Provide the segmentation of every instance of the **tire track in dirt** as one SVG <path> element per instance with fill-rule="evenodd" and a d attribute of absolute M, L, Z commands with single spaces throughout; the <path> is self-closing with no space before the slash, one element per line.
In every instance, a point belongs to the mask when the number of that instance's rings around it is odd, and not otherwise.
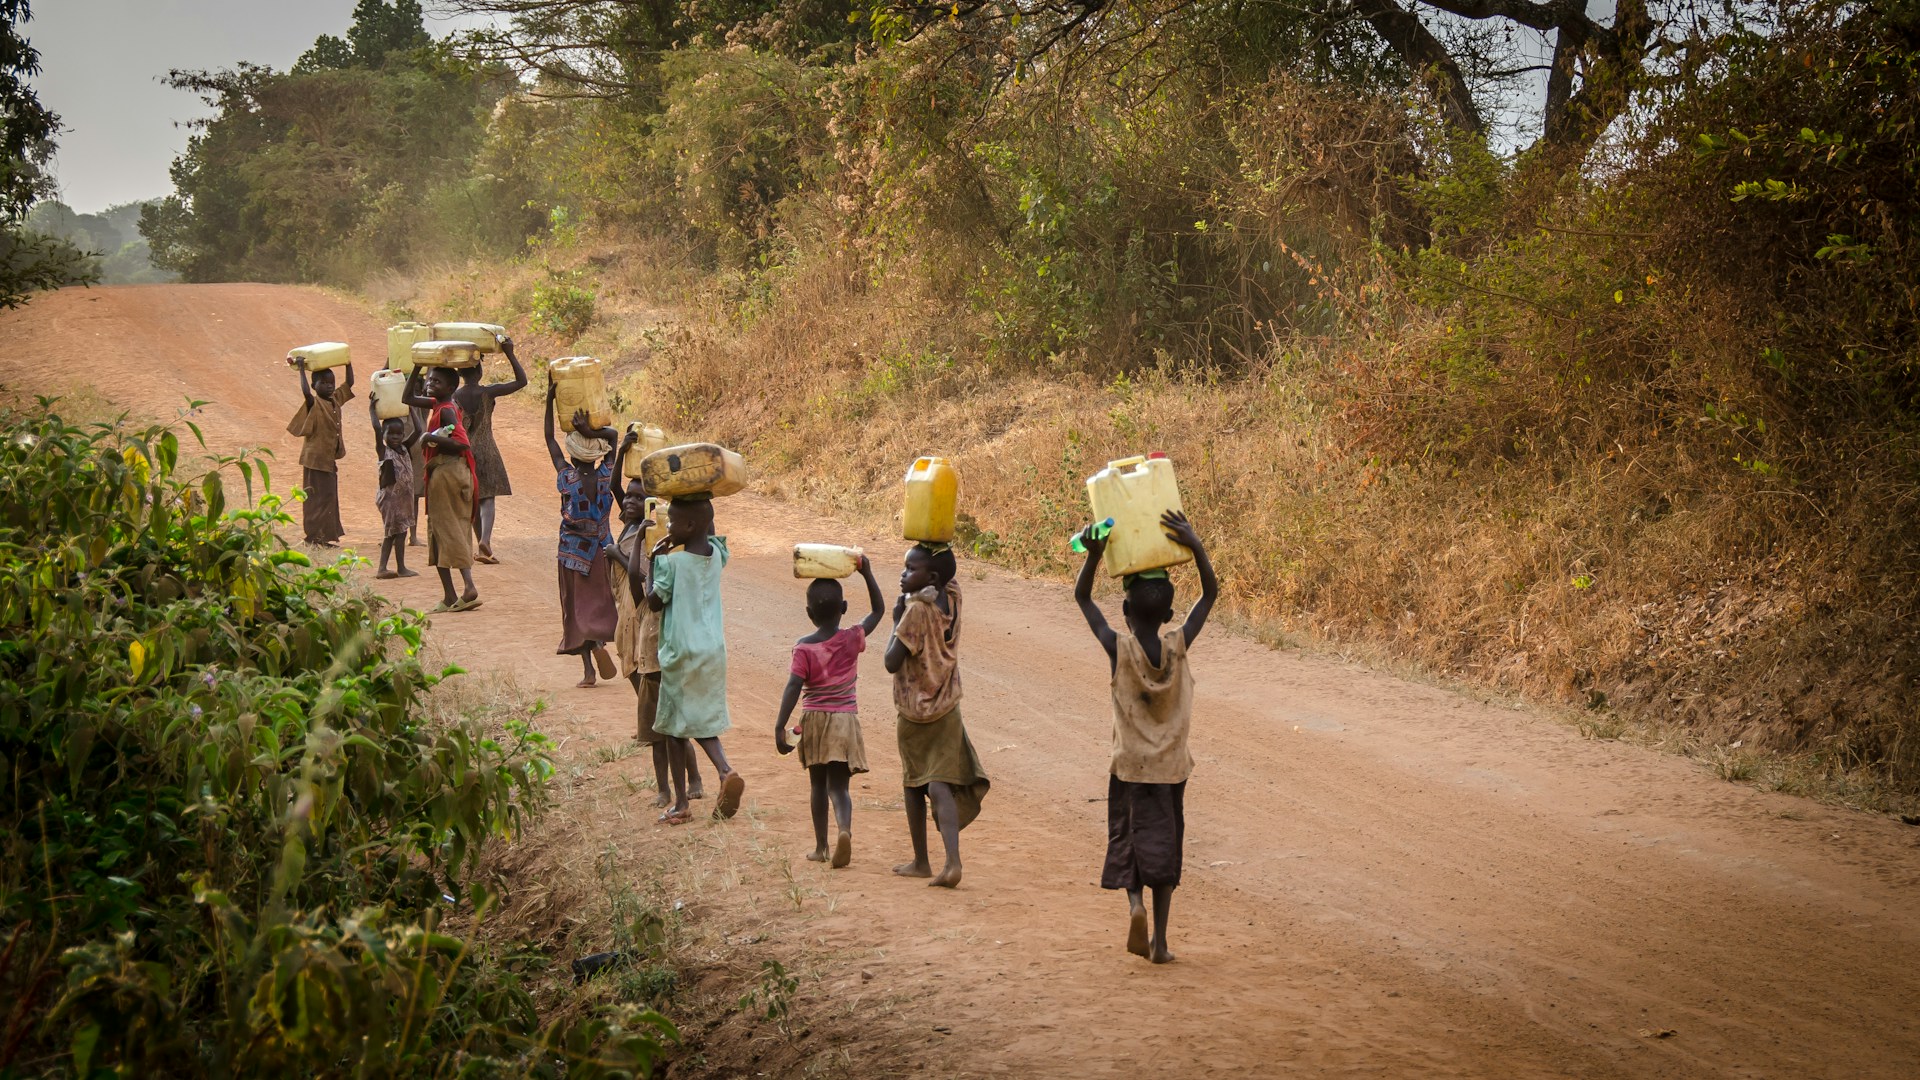
<path fill-rule="evenodd" d="M 833 901 L 776 922 L 779 936 L 832 954 L 808 1000 L 836 998 L 851 1007 L 912 997 L 902 1014 L 928 1048 L 971 1073 L 1119 1076 L 1153 1065 L 1192 1075 L 1671 1076 L 1910 1076 L 1920 1072 L 1920 829 L 1716 781 L 1691 763 L 1631 747 L 1591 742 L 1540 716 L 1210 631 L 1194 654 L 1198 686 L 1186 882 L 1174 905 L 1175 966 L 1151 969 L 1123 952 L 1124 901 L 1094 887 L 1104 843 L 1106 671 L 1063 586 L 965 566 L 969 621 L 963 646 L 968 725 L 996 784 L 981 820 L 965 834 L 966 884 L 949 895 L 889 875 L 906 842 L 900 820 L 887 679 L 875 648 L 863 659 L 863 713 L 873 770 L 856 789 L 856 864 L 838 873 L 801 862 L 794 875 Z M 358 307 L 318 290 L 253 284 L 69 289 L 0 316 L 8 340 L 0 380 L 17 392 L 84 383 L 139 414 L 170 418 L 185 394 L 211 401 L 198 419 L 216 449 L 260 444 L 277 450 L 276 487 L 292 484 L 296 442 L 283 433 L 299 392 L 276 358 L 286 346 L 331 338 L 353 343 L 364 380 L 385 353 L 382 325 Z M 552 730 L 590 744 L 619 744 L 632 731 L 632 700 L 623 685 L 575 690 L 576 661 L 555 655 L 554 498 L 532 398 L 499 410 L 496 423 L 518 495 L 501 501 L 497 567 L 477 568 L 484 608 L 436 621 L 430 634 L 469 667 L 507 671 L 553 701 Z M 797 855 L 811 844 L 803 770 L 774 754 L 768 737 L 792 639 L 806 628 L 785 553 L 794 539 L 864 541 L 886 574 L 902 543 L 825 523 L 772 499 L 742 495 L 721 504 L 720 523 L 736 548 L 726 590 L 735 756 L 760 821 Z M 377 550 L 370 433 L 350 423 L 341 492 L 350 546 Z M 638 826 L 632 843 L 672 849 L 732 824 L 674 831 Z M 389 591 L 398 601 L 429 607 L 438 585 L 426 574 Z M 1226 517 L 1199 510 L 1203 531 Z"/>

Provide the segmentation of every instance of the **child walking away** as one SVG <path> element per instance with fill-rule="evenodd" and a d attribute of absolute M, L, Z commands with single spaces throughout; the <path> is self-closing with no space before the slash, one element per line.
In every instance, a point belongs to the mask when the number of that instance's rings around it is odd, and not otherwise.
<path fill-rule="evenodd" d="M 309 373 L 306 359 L 294 357 L 304 403 L 288 425 L 287 432 L 303 439 L 300 461 L 303 471 L 303 526 L 306 543 L 317 546 L 334 546 L 344 534 L 340 516 L 337 461 L 345 457 L 341 407 L 353 397 L 354 373 L 351 363 L 345 364 L 345 381 L 336 385 L 336 372 L 331 368 Z"/>
<path fill-rule="evenodd" d="M 417 522 L 413 450 L 421 437 L 408 416 L 381 420 L 374 412 L 374 403 L 370 401 L 370 411 L 380 458 L 378 491 L 375 502 L 382 516 L 383 537 L 377 578 L 387 579 L 418 576 L 405 565 L 405 548 Z M 394 563 L 394 569 L 387 568 L 390 556 Z"/>
<path fill-rule="evenodd" d="M 563 450 L 555 435 L 554 397 L 557 384 L 550 382 L 544 420 L 545 438 L 556 473 L 556 485 L 562 501 L 558 551 L 558 577 L 563 636 L 556 654 L 580 656 L 584 674 L 577 686 L 584 688 L 596 685 L 595 665 L 600 678 L 613 679 L 617 671 L 605 645 L 614 639 L 618 624 L 610 572 L 612 540 L 609 524 L 614 500 L 613 451 L 616 434 L 611 428 L 593 428 L 585 409 L 575 410 Z"/>
<path fill-rule="evenodd" d="M 668 507 L 667 533 L 652 549 L 652 565 L 644 594 L 648 606 L 662 614 L 658 645 L 661 683 L 653 730 L 667 739 L 674 802 L 659 820 L 676 825 L 690 820 L 688 781 L 696 741 L 718 772 L 722 788 L 713 816 L 730 819 L 738 810 L 746 783 L 728 764 L 719 736 L 731 726 L 726 697 L 726 658 L 720 590 L 721 573 L 730 556 L 725 538 L 713 534 L 713 507 L 709 495 L 675 497 Z"/>
<path fill-rule="evenodd" d="M 893 610 L 894 629 L 885 654 L 885 668 L 894 675 L 897 732 L 913 861 L 893 868 L 900 876 L 933 878 L 931 886 L 957 887 L 962 869 L 958 842 L 959 832 L 975 819 L 990 785 L 964 727 L 960 711 L 961 689 L 956 652 L 961 618 L 961 599 L 953 553 L 945 543 L 922 542 L 907 551 L 901 582 L 902 593 Z M 945 866 L 936 876 L 931 869 L 927 837 L 927 812 L 929 801 L 944 846 Z"/>
<path fill-rule="evenodd" d="M 511 366 L 512 378 L 503 382 L 482 384 L 483 366 L 478 364 L 461 372 L 461 385 L 455 392 L 455 401 L 466 414 L 476 474 L 476 503 L 477 561 L 488 564 L 499 563 L 491 544 L 495 519 L 497 497 L 511 494 L 510 481 L 503 458 L 495 440 L 491 424 L 495 404 L 499 398 L 515 393 L 528 386 L 528 376 L 515 351 L 511 337 L 499 336 L 499 347 Z"/>
<path fill-rule="evenodd" d="M 1075 586 L 1075 600 L 1110 660 L 1113 736 L 1108 801 L 1108 846 L 1101 887 L 1127 890 L 1130 909 L 1127 949 L 1160 964 L 1174 960 L 1166 939 L 1172 894 L 1181 877 L 1184 833 L 1184 790 L 1193 766 L 1188 744 L 1193 686 L 1187 650 L 1203 628 L 1217 595 L 1217 583 L 1204 547 L 1184 515 L 1170 510 L 1160 519 L 1168 537 L 1191 550 L 1203 593 L 1180 628 L 1166 629 L 1173 616 L 1174 588 L 1165 570 L 1151 570 L 1125 577 L 1123 611 L 1128 633 L 1115 634 L 1092 597 L 1092 586 L 1106 541 L 1091 527 L 1079 537 L 1089 553 Z M 1145 888 L 1153 892 L 1151 939 L 1143 895 Z"/>
<path fill-rule="evenodd" d="M 851 774 L 868 772 L 857 712 L 856 687 L 858 659 L 884 614 L 884 601 L 867 559 L 862 555 L 857 568 L 867 587 L 872 612 L 858 625 L 844 629 L 839 625 L 848 608 L 839 579 L 817 578 L 808 585 L 806 611 L 816 630 L 796 641 L 789 680 L 782 698 L 774 732 L 777 751 L 784 756 L 794 749 L 787 736 L 787 723 L 797 703 L 804 701 L 799 749 L 801 764 L 808 769 L 811 786 L 811 808 L 816 844 L 809 861 L 828 862 L 827 823 L 829 801 L 838 826 L 837 840 L 831 854 L 831 867 L 844 868 L 851 860 Z"/>
<path fill-rule="evenodd" d="M 646 499 L 639 481 L 626 484 L 620 498 L 622 531 L 615 541 L 611 578 L 618 618 L 614 640 L 617 669 L 631 681 L 637 696 L 636 744 L 651 749 L 656 781 L 656 808 L 666 808 L 673 803 L 668 741 L 654 730 L 661 682 L 658 649 L 661 614 L 644 601 L 651 559 L 646 537 L 654 523 L 646 515 Z M 689 757 L 686 764 L 690 800 L 704 797 L 696 759 Z M 630 431 L 616 455 L 615 477 L 623 476 L 622 463 L 638 437 Z"/>
<path fill-rule="evenodd" d="M 402 399 L 410 406 L 426 409 L 429 428 L 420 436 L 426 445 L 425 462 L 428 474 L 427 505 L 429 531 L 428 562 L 438 570 L 444 593 L 443 601 L 433 609 L 434 613 L 473 610 L 482 604 L 472 577 L 474 484 L 471 451 L 460 410 L 451 400 L 457 378 L 451 370 L 442 367 L 416 368 Z M 461 575 L 465 590 L 456 596 L 452 575 L 456 569 Z"/>

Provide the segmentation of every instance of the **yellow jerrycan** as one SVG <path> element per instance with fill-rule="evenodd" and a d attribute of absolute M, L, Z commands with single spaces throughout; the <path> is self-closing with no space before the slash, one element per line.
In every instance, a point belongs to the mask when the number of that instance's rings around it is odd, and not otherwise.
<path fill-rule="evenodd" d="M 548 375 L 556 387 L 554 402 L 557 424 L 562 430 L 570 428 L 572 414 L 578 409 L 586 409 L 592 424 L 598 427 L 612 426 L 612 415 L 606 393 L 603 364 L 598 358 L 585 356 L 556 358 L 548 366 Z"/>
<path fill-rule="evenodd" d="M 381 420 L 405 417 L 409 415 L 409 408 L 402 399 L 410 375 L 390 368 L 376 371 L 370 376 L 370 394 L 374 404 L 375 414 Z"/>
<path fill-rule="evenodd" d="M 906 540 L 947 543 L 954 539 L 957 508 L 958 472 L 944 457 L 929 456 L 916 459 L 905 476 L 905 503 L 903 517 L 903 536 Z"/>
<path fill-rule="evenodd" d="M 290 349 L 287 354 L 287 360 L 290 365 L 297 359 L 304 359 L 309 372 L 324 370 L 348 364 L 350 360 L 350 349 L 347 344 L 338 342 L 322 342 Z"/>
<path fill-rule="evenodd" d="M 417 343 L 434 339 L 429 324 L 415 322 L 403 322 L 387 328 L 388 344 L 387 368 L 409 374 L 414 366 L 410 348 Z"/>
<path fill-rule="evenodd" d="M 628 432 L 637 434 L 635 444 L 628 452 L 623 464 L 623 472 L 627 479 L 641 479 L 641 463 L 647 455 L 666 446 L 665 434 L 660 428 L 633 421 L 627 425 Z"/>
<path fill-rule="evenodd" d="M 718 497 L 728 496 L 744 489 L 747 479 L 747 469 L 743 458 L 735 452 L 710 443 L 696 443 L 663 448 L 644 456 L 641 465 L 641 480 L 647 494 L 668 499 L 703 493 Z"/>
<path fill-rule="evenodd" d="M 500 339 L 506 332 L 503 325 L 475 322 L 442 322 L 431 324 L 431 336 L 433 340 L 460 340 L 472 343 L 483 353 L 492 353 L 500 350 Z"/>
<path fill-rule="evenodd" d="M 1103 558 L 1109 574 L 1119 576 L 1186 563 L 1193 558 L 1189 549 L 1166 538 L 1160 519 L 1167 510 L 1182 511 L 1180 496 L 1171 460 L 1159 453 L 1113 461 L 1086 481 L 1094 521 L 1114 520 Z"/>
<path fill-rule="evenodd" d="M 463 369 L 477 366 L 480 362 L 479 349 L 470 342 L 433 340 L 416 343 L 410 349 L 410 357 L 415 367 L 440 367 L 452 369 Z"/>
<path fill-rule="evenodd" d="M 863 548 L 815 543 L 799 543 L 793 547 L 794 575 L 797 579 L 847 578 L 857 572 L 860 559 L 864 556 Z"/>

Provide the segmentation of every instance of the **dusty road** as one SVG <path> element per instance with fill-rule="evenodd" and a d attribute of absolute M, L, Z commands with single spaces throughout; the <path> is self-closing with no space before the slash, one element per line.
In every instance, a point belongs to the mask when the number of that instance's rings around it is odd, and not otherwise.
<path fill-rule="evenodd" d="M 962 650 L 969 727 L 996 784 L 980 821 L 965 834 L 966 883 L 952 894 L 890 876 L 906 844 L 901 820 L 864 806 L 898 796 L 887 678 L 873 649 L 863 662 L 861 694 L 873 771 L 857 794 L 855 865 L 836 873 L 797 860 L 795 874 L 833 893 L 832 910 L 809 915 L 807 937 L 850 957 L 822 975 L 827 990 L 855 999 L 903 990 L 950 1032 L 925 1036 L 966 1072 L 1099 1077 L 1155 1067 L 1170 1075 L 1915 1077 L 1920 1071 L 1920 829 L 1717 781 L 1686 761 L 1581 737 L 1546 718 L 1210 631 L 1194 650 L 1198 687 L 1187 874 L 1174 906 L 1175 965 L 1155 969 L 1124 953 L 1124 900 L 1094 888 L 1104 844 L 1107 672 L 1064 587 L 963 567 L 968 616 Z M 1 319 L 0 381 L 17 390 L 91 383 L 116 404 L 167 418 L 185 395 L 211 400 L 201 423 L 215 446 L 266 445 L 290 464 L 296 445 L 282 430 L 299 396 L 277 350 L 331 337 L 353 343 L 364 379 L 385 354 L 382 326 L 359 309 L 314 290 L 233 286 L 105 288 L 48 295 Z M 557 703 L 552 722 L 574 737 L 617 744 L 631 732 L 632 698 L 623 685 L 576 691 L 576 661 L 555 655 L 554 495 L 532 400 L 498 416 L 517 496 L 501 501 L 498 567 L 480 567 L 481 611 L 437 620 L 432 632 L 475 667 L 508 667 Z M 806 629 L 785 546 L 849 534 L 771 500 L 743 495 L 719 507 L 737 555 L 726 585 L 736 757 L 754 804 L 797 854 L 810 844 L 803 770 L 773 752 L 769 730 L 792 639 Z M 350 425 L 342 489 L 350 547 L 377 548 L 370 434 Z M 700 826 L 638 830 L 635 844 L 697 844 Z M 392 590 L 404 602 L 428 607 L 438 588 L 427 575 Z M 877 553 L 887 582 L 898 540 L 853 536 Z M 1228 514 L 1195 507 L 1200 530 L 1227 527 Z"/>

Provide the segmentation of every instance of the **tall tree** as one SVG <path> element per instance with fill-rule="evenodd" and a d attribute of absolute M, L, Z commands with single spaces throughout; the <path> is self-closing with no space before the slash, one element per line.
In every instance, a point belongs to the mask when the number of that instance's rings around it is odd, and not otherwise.
<path fill-rule="evenodd" d="M 52 193 L 53 183 L 47 168 L 55 149 L 55 138 L 61 127 L 58 116 L 42 104 L 27 80 L 40 72 L 39 54 L 19 32 L 19 26 L 31 18 L 30 0 L 0 0 L 0 307 L 18 307 L 32 291 L 93 280 L 84 253 L 65 240 L 34 233 L 25 228 L 26 217 L 37 201 Z"/>

